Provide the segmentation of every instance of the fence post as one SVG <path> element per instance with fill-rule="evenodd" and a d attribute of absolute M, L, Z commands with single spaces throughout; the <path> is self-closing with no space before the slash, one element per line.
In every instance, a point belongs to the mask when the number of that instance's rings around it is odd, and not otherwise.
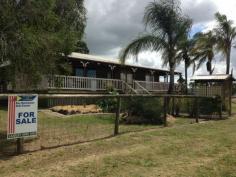
<path fill-rule="evenodd" d="M 22 154 L 24 150 L 24 146 L 22 145 L 24 145 L 24 141 L 23 138 L 18 138 L 16 144 L 17 142 L 17 154 Z"/>
<path fill-rule="evenodd" d="M 164 126 L 167 127 L 167 97 L 163 97 L 163 118 Z"/>
<path fill-rule="evenodd" d="M 229 116 L 233 115 L 232 114 L 232 90 L 230 88 L 229 95 Z"/>
<path fill-rule="evenodd" d="M 172 116 L 175 116 L 175 99 L 176 98 L 172 97 L 172 108 L 171 112 Z"/>
<path fill-rule="evenodd" d="M 195 99 L 196 107 L 196 113 L 195 117 L 196 119 L 196 123 L 199 123 L 199 102 L 198 98 Z"/>
<path fill-rule="evenodd" d="M 121 103 L 121 98 L 119 97 L 117 97 L 117 107 L 115 121 L 114 135 L 118 135 L 119 133 L 119 119 L 120 115 Z"/>
<path fill-rule="evenodd" d="M 222 97 L 220 97 L 219 104 L 220 104 L 219 107 L 219 118 L 222 119 Z"/>

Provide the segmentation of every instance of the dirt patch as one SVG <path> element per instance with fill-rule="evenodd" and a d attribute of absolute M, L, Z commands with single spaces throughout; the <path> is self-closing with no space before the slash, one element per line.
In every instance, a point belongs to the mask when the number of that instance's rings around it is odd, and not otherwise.
<path fill-rule="evenodd" d="M 81 114 L 96 113 L 101 113 L 102 111 L 102 109 L 96 105 L 92 104 L 90 105 L 74 105 L 58 106 L 53 107 L 49 110 L 53 110 L 51 111 L 55 112 L 65 115 Z"/>
<path fill-rule="evenodd" d="M 173 123 L 177 120 L 176 119 L 174 116 L 167 114 L 167 122 L 172 123 Z"/>

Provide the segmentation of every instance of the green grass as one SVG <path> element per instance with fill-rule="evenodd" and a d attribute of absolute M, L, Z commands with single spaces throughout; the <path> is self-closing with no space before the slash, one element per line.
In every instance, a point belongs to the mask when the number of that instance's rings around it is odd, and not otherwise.
<path fill-rule="evenodd" d="M 63 145 L 72 144 L 78 142 L 84 142 L 103 138 L 112 136 L 114 131 L 114 115 L 87 115 L 64 117 L 56 117 L 56 115 L 49 114 L 45 112 L 40 111 L 38 117 L 39 117 L 38 124 L 38 137 L 36 140 L 28 139 L 25 140 L 25 150 L 28 151 L 37 150 L 41 148 L 46 148 Z M 5 109 L 0 111 L 0 128 L 1 132 L 0 143 L 0 152 L 6 149 L 10 149 L 10 151 L 15 151 L 15 141 L 6 141 L 6 128 L 7 110 Z M 123 133 L 140 131 L 150 129 L 158 129 L 162 127 L 157 125 L 129 125 L 121 124 L 119 130 L 121 134 Z M 170 126 L 173 126 L 181 124 L 189 124 L 190 120 L 188 119 L 177 119 L 175 123 L 170 123 Z"/>
<path fill-rule="evenodd" d="M 236 163 L 236 134 L 235 130 L 236 126 L 236 117 L 231 119 L 219 121 L 210 121 L 199 124 L 188 124 L 164 128 L 155 129 L 141 132 L 130 133 L 106 140 L 101 140 L 89 143 L 76 145 L 49 150 L 18 156 L 8 160 L 0 160 L 0 172 L 1 176 L 20 176 L 24 174 L 28 176 L 112 176 L 125 176 L 129 177 L 146 176 L 194 176 L 202 176 L 225 177 L 236 176 L 236 171 L 235 167 Z"/>
<path fill-rule="evenodd" d="M 216 121 L 209 121 L 198 124 L 190 124 L 192 120 L 180 118 L 175 123 L 171 123 L 170 127 L 164 128 L 162 126 L 140 125 L 120 125 L 121 132 L 131 132 L 112 138 L 53 149 L 12 157 L 8 159 L 0 160 L 0 176 L 72 176 L 92 176 L 101 177 L 105 176 L 124 177 L 163 176 L 180 177 L 231 177 L 236 176 L 236 116 L 226 120 Z M 113 125 L 114 117 L 108 116 L 92 116 L 65 118 L 53 118 L 41 113 L 40 114 L 41 123 L 49 129 L 57 128 L 61 129 L 63 126 L 67 126 L 66 131 L 76 132 L 75 137 L 83 137 L 82 134 L 86 132 L 82 127 L 88 125 L 92 132 L 88 131 L 87 138 L 92 138 L 108 133 L 104 129 L 109 130 L 109 134 L 113 132 Z M 78 124 L 78 127 L 71 127 L 71 124 Z M 63 137 L 63 132 L 58 134 Z M 236 112 L 236 106 L 233 105 L 234 109 Z M 134 132 L 140 130 L 146 131 Z"/>

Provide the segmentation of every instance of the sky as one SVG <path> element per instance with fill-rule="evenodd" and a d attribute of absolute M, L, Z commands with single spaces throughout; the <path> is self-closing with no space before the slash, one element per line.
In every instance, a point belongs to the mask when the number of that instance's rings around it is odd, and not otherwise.
<path fill-rule="evenodd" d="M 90 54 L 102 56 L 117 59 L 121 50 L 125 47 L 134 39 L 140 36 L 146 32 L 142 19 L 143 19 L 144 9 L 152 0 L 85 0 L 85 6 L 87 10 L 87 25 L 85 33 L 85 40 L 90 50 Z M 183 13 L 193 19 L 193 26 L 190 35 L 194 35 L 196 32 L 209 30 L 215 27 L 214 13 L 219 12 L 225 14 L 230 19 L 236 22 L 236 15 L 235 11 L 236 7 L 236 0 L 181 0 L 181 5 Z M 161 54 L 154 52 L 144 52 L 139 55 L 137 63 L 134 59 L 130 59 L 126 62 L 140 65 L 153 67 L 161 69 L 162 68 Z M 216 54 L 215 61 L 213 64 L 215 74 L 224 74 L 226 69 L 224 57 L 220 54 Z M 231 65 L 234 70 L 236 76 L 236 49 L 232 49 L 231 56 Z M 195 72 L 195 74 L 207 74 L 205 65 Z M 175 70 L 183 72 L 184 68 L 183 62 Z M 188 72 L 190 76 L 193 74 L 191 67 Z"/>

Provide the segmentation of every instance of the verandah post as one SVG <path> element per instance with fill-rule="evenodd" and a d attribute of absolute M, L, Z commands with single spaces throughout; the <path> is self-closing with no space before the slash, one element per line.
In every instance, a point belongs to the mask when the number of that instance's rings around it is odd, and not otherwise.
<path fill-rule="evenodd" d="M 119 97 L 117 97 L 117 107 L 115 121 L 114 135 L 118 135 L 119 133 L 119 119 L 120 115 L 121 103 L 121 98 Z"/>

